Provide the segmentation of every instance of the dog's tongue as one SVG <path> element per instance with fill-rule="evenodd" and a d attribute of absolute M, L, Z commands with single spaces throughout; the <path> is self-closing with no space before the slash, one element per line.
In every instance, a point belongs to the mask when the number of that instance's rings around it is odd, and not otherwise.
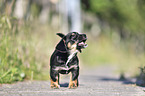
<path fill-rule="evenodd" d="M 82 42 L 77 45 L 81 46 L 84 45 L 84 42 Z"/>

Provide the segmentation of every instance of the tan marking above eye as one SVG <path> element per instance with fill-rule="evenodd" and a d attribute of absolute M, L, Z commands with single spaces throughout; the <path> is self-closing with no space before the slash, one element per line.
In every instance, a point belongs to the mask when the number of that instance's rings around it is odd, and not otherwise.
<path fill-rule="evenodd" d="M 72 33 L 72 35 L 75 35 L 75 33 Z"/>
<path fill-rule="evenodd" d="M 67 45 L 68 48 L 72 48 L 71 47 L 70 41 Z"/>

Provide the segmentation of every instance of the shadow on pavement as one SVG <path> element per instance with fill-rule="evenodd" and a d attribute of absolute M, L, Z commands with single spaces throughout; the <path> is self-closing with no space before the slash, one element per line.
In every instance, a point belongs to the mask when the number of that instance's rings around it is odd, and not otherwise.
<path fill-rule="evenodd" d="M 64 84 L 60 84 L 60 87 L 68 87 L 69 83 L 62 83 Z"/>
<path fill-rule="evenodd" d="M 106 82 L 110 81 L 121 82 L 124 84 L 136 84 L 136 79 L 132 78 L 126 79 L 128 78 L 123 79 L 117 78 L 113 77 L 115 78 L 111 77 L 107 77 L 103 76 L 105 77 L 101 76 L 99 76 L 91 75 L 93 76 L 89 75 L 83 75 L 84 78 L 81 79 L 88 80 L 88 79 L 91 80 L 97 80 L 98 82 L 98 80 L 102 81 L 106 81 Z M 86 77 L 88 78 L 85 78 Z"/>
<path fill-rule="evenodd" d="M 131 79 L 126 79 L 122 80 L 114 78 L 110 78 L 102 77 L 101 78 L 100 80 L 105 81 L 115 81 L 122 82 L 124 84 L 135 84 L 135 82 Z"/>

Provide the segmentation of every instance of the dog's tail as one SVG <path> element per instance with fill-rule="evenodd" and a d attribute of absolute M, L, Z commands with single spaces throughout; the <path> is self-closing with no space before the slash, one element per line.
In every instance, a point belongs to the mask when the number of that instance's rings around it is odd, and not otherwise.
<path fill-rule="evenodd" d="M 63 33 L 58 33 L 56 34 L 62 38 L 65 36 Z"/>

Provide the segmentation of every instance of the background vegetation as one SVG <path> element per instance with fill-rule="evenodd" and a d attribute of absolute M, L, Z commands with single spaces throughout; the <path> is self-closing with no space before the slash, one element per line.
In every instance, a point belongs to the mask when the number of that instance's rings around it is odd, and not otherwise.
<path fill-rule="evenodd" d="M 145 0 L 81 0 L 82 12 L 83 32 L 87 34 L 88 38 L 87 42 L 89 46 L 80 54 L 81 65 L 88 66 L 92 65 L 93 66 L 105 64 L 109 64 L 117 66 L 120 73 L 130 74 L 128 75 L 133 76 L 139 75 L 140 67 L 142 68 L 141 72 L 145 72 L 144 70 L 145 62 L 145 43 L 144 45 L 145 37 Z M 59 19 L 59 13 L 55 7 L 58 6 L 55 2 L 50 2 L 49 13 L 48 18 L 46 23 L 42 23 L 39 18 L 41 15 L 43 4 L 42 4 L 36 0 L 28 0 L 31 2 L 27 2 L 26 12 L 22 18 L 17 18 L 14 14 L 17 0 L 2 0 L 0 3 L 0 83 L 12 83 L 16 81 L 31 80 L 49 80 L 49 59 L 54 49 L 55 44 L 56 45 L 60 38 L 55 35 L 57 32 L 61 32 L 60 27 L 61 22 L 57 22 Z"/>
<path fill-rule="evenodd" d="M 145 42 L 144 44 L 145 38 L 145 24 L 143 21 L 145 20 L 144 9 L 143 5 L 145 4 L 145 0 L 92 0 L 88 1 L 82 0 L 83 2 L 82 6 L 86 13 L 93 14 L 97 17 L 96 23 L 97 21 L 100 28 L 101 32 L 98 37 L 99 38 L 94 41 L 99 42 L 97 43 L 96 44 L 96 51 L 98 47 L 98 50 L 100 46 L 101 47 L 98 51 L 98 59 L 100 60 L 96 60 L 96 57 L 91 59 L 95 59 L 91 61 L 102 61 L 113 62 L 116 64 L 118 64 L 127 68 L 126 70 L 128 70 L 128 68 L 132 68 L 134 66 L 144 66 L 144 58 Z M 91 29 L 92 28 L 93 30 L 93 25 L 89 24 L 88 25 L 86 24 L 87 27 Z M 98 45 L 100 43 L 103 45 Z M 100 54 L 104 54 L 103 56 Z M 92 26 L 91 28 L 89 27 Z M 91 48 L 93 47 L 88 47 Z"/>

